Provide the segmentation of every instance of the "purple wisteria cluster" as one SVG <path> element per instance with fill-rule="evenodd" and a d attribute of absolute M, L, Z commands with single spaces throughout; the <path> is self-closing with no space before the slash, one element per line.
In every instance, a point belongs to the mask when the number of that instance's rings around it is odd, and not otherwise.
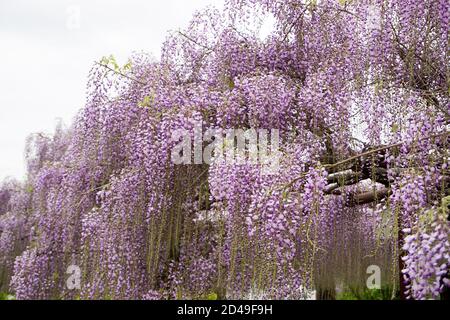
<path fill-rule="evenodd" d="M 446 286 L 450 286 L 448 270 L 450 259 L 450 240 L 449 242 L 450 227 L 449 222 L 441 216 L 436 212 L 426 212 L 421 220 L 426 219 L 426 215 L 431 215 L 435 220 L 427 223 L 421 221 L 413 228 L 414 232 L 410 229 L 405 229 L 405 233 L 410 233 L 405 239 L 405 243 L 403 248 L 407 253 L 403 260 L 405 261 L 404 278 L 407 283 L 407 292 L 408 298 L 419 299 L 437 299 L 443 291 Z"/>

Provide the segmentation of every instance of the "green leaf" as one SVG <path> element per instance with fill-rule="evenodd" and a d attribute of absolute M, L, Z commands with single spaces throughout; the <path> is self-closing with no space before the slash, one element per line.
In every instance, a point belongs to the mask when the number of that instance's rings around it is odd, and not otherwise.
<path fill-rule="evenodd" d="M 149 96 L 145 96 L 143 100 L 144 101 L 142 101 L 137 104 L 141 107 L 150 107 L 153 99 Z"/>
<path fill-rule="evenodd" d="M 381 79 L 382 80 L 378 80 L 375 84 L 375 93 L 378 94 L 383 88 L 383 80 Z"/>
<path fill-rule="evenodd" d="M 109 63 L 109 58 L 105 56 L 103 56 L 100 62 L 100 63 L 104 65 L 108 65 Z"/>
<path fill-rule="evenodd" d="M 128 71 L 132 69 L 132 63 L 129 59 L 128 61 L 122 68 L 123 71 Z"/>
<path fill-rule="evenodd" d="M 113 69 L 117 72 L 121 71 L 120 70 L 120 68 L 117 62 L 116 61 L 115 57 L 112 55 L 111 54 L 108 58 L 104 57 L 105 60 L 104 60 L 103 64 L 109 65 L 110 64 L 112 65 Z M 103 59 L 102 60 L 103 62 Z"/>
<path fill-rule="evenodd" d="M 400 129 L 398 124 L 393 124 L 392 129 L 391 129 L 393 133 L 397 133 L 399 130 Z"/>
<path fill-rule="evenodd" d="M 12 295 L 7 293 L 0 293 L 0 300 L 15 300 L 15 296 Z"/>
<path fill-rule="evenodd" d="M 218 295 L 215 293 L 210 293 L 212 294 L 208 294 L 207 299 L 208 300 L 218 300 Z"/>
<path fill-rule="evenodd" d="M 231 77 L 227 77 L 226 80 L 228 87 L 230 90 L 234 89 L 235 85 L 235 84 L 232 78 Z"/>

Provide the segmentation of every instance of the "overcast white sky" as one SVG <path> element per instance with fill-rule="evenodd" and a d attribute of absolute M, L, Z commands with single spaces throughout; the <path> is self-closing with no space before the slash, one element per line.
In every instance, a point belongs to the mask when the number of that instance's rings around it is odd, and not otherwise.
<path fill-rule="evenodd" d="M 125 63 L 129 55 L 134 51 L 146 51 L 159 58 L 160 48 L 168 30 L 175 30 L 186 26 L 194 12 L 209 5 L 222 7 L 223 0 L 42 0 L 0 0 L 0 181 L 9 176 L 21 179 L 25 176 L 24 153 L 25 139 L 32 132 L 52 132 L 59 117 L 66 125 L 70 124 L 74 115 L 84 104 L 87 74 L 93 62 L 105 55 L 114 54 L 118 61 Z"/>

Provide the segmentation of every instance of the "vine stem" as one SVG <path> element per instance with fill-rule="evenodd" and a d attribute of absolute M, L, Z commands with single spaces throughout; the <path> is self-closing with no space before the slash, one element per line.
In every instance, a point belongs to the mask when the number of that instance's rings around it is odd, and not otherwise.
<path fill-rule="evenodd" d="M 136 82 L 142 85 L 147 85 L 147 83 L 139 80 L 133 77 L 127 75 L 108 66 L 108 65 L 98 62 L 96 62 L 94 63 L 113 72 L 116 74 L 117 74 L 132 81 Z"/>

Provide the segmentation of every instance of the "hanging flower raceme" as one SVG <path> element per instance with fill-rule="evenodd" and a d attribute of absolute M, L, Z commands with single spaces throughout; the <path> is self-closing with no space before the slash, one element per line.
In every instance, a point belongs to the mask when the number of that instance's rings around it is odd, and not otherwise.
<path fill-rule="evenodd" d="M 408 228 L 403 231 L 409 235 L 405 239 L 405 243 L 403 249 L 406 253 L 403 259 L 405 263 L 405 268 L 402 272 L 408 289 L 406 293 L 410 299 L 438 299 L 440 295 L 446 287 L 450 287 L 449 271 L 450 261 L 450 225 L 443 213 L 448 209 L 443 207 L 438 210 L 434 209 L 424 212 L 424 215 L 413 228 Z M 433 223 L 429 224 L 430 220 Z M 429 221 L 424 220 L 429 219 Z"/>

